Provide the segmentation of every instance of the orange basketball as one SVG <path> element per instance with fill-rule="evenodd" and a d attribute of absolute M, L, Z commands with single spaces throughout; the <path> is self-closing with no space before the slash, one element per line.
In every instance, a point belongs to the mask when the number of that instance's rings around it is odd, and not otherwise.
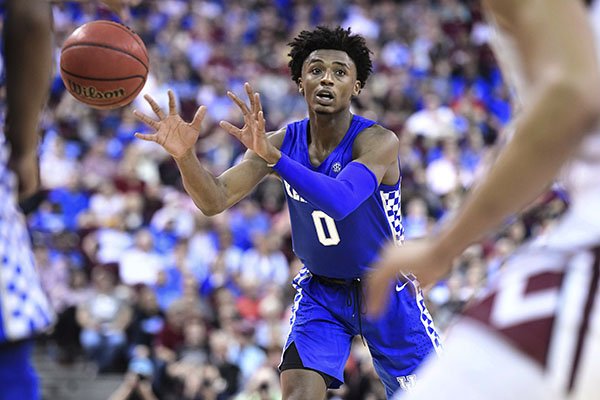
<path fill-rule="evenodd" d="M 79 27 L 66 39 L 61 50 L 60 67 L 62 79 L 68 91 L 78 100 L 95 108 L 102 109 L 114 109 L 131 103 L 143 87 L 146 81 L 149 69 L 149 60 L 146 48 L 140 37 L 126 26 L 110 21 L 100 20 L 87 23 Z"/>

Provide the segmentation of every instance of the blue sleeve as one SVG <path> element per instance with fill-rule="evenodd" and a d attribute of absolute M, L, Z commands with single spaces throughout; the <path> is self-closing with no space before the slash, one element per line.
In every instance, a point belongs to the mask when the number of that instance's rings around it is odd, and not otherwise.
<path fill-rule="evenodd" d="M 342 220 L 374 193 L 378 184 L 375 174 L 364 165 L 358 162 L 352 162 L 346 165 L 336 179 L 311 170 L 282 153 L 280 160 L 274 165 L 273 169 L 299 193 L 304 199 L 336 220 Z"/>

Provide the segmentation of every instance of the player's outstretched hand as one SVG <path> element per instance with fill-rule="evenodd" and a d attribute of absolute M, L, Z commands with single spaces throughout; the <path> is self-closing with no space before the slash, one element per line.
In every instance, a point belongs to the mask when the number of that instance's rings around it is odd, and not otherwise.
<path fill-rule="evenodd" d="M 426 287 L 438 281 L 450 268 L 452 261 L 452 257 L 447 256 L 443 251 L 439 250 L 435 241 L 430 239 L 409 241 L 400 246 L 390 245 L 384 249 L 381 255 L 381 260 L 374 266 L 374 270 L 367 276 L 367 297 L 368 313 L 372 316 L 379 316 L 385 309 L 387 305 L 388 293 L 391 287 L 391 282 L 397 278 L 399 272 L 410 273 L 415 275 L 421 287 Z"/>
<path fill-rule="evenodd" d="M 130 14 L 129 7 L 138 5 L 142 0 L 100 0 L 104 5 L 119 16 L 124 23 L 130 20 Z"/>
<path fill-rule="evenodd" d="M 133 112 L 136 118 L 155 130 L 155 133 L 147 134 L 135 133 L 135 137 L 143 140 L 155 142 L 159 144 L 170 154 L 175 158 L 181 158 L 194 148 L 200 133 L 200 127 L 206 113 L 206 107 L 202 106 L 198 108 L 191 123 L 186 123 L 176 111 L 176 102 L 174 92 L 168 89 L 169 105 L 169 112 L 166 116 L 164 112 L 151 96 L 145 95 L 144 97 L 158 118 L 158 121 L 136 110 Z"/>
<path fill-rule="evenodd" d="M 254 91 L 250 84 L 247 81 L 244 86 L 250 102 L 250 107 L 232 92 L 227 92 L 228 96 L 237 104 L 243 114 L 244 126 L 239 128 L 226 121 L 221 121 L 220 126 L 230 134 L 234 136 L 248 148 L 254 151 L 268 163 L 276 163 L 280 156 L 279 150 L 271 144 L 266 135 L 265 125 L 265 121 L 259 94 Z"/>

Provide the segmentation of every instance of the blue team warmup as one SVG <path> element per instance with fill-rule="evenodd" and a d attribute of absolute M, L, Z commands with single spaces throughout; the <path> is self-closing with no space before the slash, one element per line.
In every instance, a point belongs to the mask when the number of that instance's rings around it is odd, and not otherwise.
<path fill-rule="evenodd" d="M 377 187 L 373 173 L 360 163 L 352 162 L 352 149 L 355 138 L 365 129 L 376 123 L 354 114 L 350 127 L 342 140 L 320 166 L 314 167 L 309 160 L 307 144 L 308 119 L 288 124 L 281 150 L 282 158 L 274 167 L 283 180 L 291 218 L 293 249 L 305 266 L 292 282 L 296 290 L 291 319 L 291 327 L 282 359 L 281 370 L 300 368 L 315 370 L 323 376 L 329 388 L 338 388 L 343 382 L 344 367 L 350 353 L 352 338 L 357 335 L 362 336 L 368 345 L 377 372 L 385 386 L 388 398 L 399 389 L 409 389 L 415 380 L 414 371 L 429 354 L 440 351 L 440 342 L 421 292 L 414 280 L 401 276 L 391 297 L 386 314 L 375 320 L 364 315 L 361 279 L 375 261 L 381 248 L 392 240 L 400 243 L 403 233 L 400 210 L 400 181 L 392 186 L 382 184 Z M 349 185 L 354 196 L 345 196 L 344 187 Z M 303 187 L 308 180 L 312 186 Z M 340 189 L 327 191 L 331 186 Z M 308 172 L 310 179 L 305 179 Z"/>

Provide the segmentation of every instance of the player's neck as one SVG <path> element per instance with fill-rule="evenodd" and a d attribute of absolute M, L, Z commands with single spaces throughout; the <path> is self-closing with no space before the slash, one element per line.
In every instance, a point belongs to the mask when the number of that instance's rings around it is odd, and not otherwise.
<path fill-rule="evenodd" d="M 321 114 L 311 113 L 309 121 L 309 128 L 308 143 L 319 149 L 325 150 L 330 150 L 336 146 L 345 135 L 350 126 L 353 116 L 353 114 L 348 110 L 343 110 L 345 111 L 335 114 Z"/>

